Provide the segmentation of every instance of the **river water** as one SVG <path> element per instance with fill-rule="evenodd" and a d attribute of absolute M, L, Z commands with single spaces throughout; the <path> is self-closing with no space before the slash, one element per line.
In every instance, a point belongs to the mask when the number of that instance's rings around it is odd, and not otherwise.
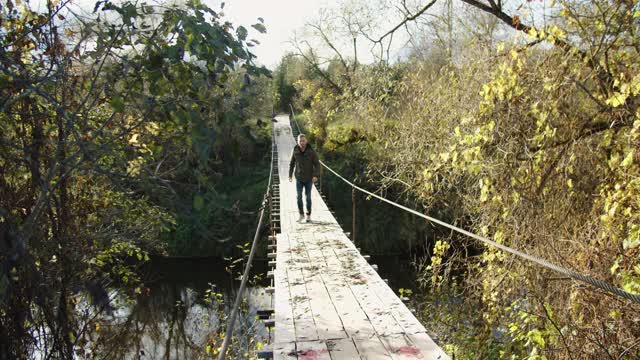
<path fill-rule="evenodd" d="M 102 358 L 151 359 L 193 359 L 202 356 L 210 338 L 219 338 L 220 314 L 229 312 L 228 305 L 233 303 L 239 283 L 225 269 L 230 262 L 220 258 L 210 257 L 206 258 L 154 258 L 145 271 L 146 287 L 143 294 L 133 301 L 116 298 L 113 312 L 102 320 L 100 348 L 95 350 Z M 262 275 L 260 280 L 253 281 L 246 294 L 248 308 L 236 325 L 240 348 L 255 348 L 258 342 L 267 343 L 269 332 L 256 317 L 256 310 L 271 308 L 271 295 L 266 294 L 264 288 L 269 285 L 266 279 L 267 263 L 267 259 L 255 261 L 251 275 Z M 372 262 L 378 264 L 380 275 L 389 280 L 390 286 L 397 292 L 399 288 L 415 289 L 415 273 L 407 260 L 400 256 L 372 256 Z M 205 301 L 205 293 L 210 289 L 215 293 L 220 293 L 227 307 Z M 241 272 L 239 263 L 236 272 Z"/>

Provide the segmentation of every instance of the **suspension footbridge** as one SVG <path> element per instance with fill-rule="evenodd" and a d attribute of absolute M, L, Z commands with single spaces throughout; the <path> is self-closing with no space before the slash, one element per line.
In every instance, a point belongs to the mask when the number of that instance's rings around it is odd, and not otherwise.
<path fill-rule="evenodd" d="M 448 357 L 431 338 L 424 327 L 395 293 L 377 273 L 375 266 L 370 264 L 345 234 L 314 186 L 312 192 L 313 214 L 311 223 L 298 222 L 295 185 L 288 181 L 289 160 L 295 142 L 287 115 L 276 117 L 274 124 L 275 149 L 277 149 L 277 177 L 275 173 L 273 211 L 279 225 L 279 234 L 270 237 L 272 251 L 269 255 L 273 269 L 269 274 L 273 279 L 273 314 L 271 319 L 274 331 L 272 348 L 264 355 L 279 359 L 448 359 Z"/>
<path fill-rule="evenodd" d="M 377 273 L 377 266 L 368 263 L 368 257 L 361 254 L 339 225 L 316 188 L 312 188 L 313 219 L 311 223 L 299 222 L 295 186 L 288 181 L 289 160 L 295 144 L 294 136 L 299 130 L 298 125 L 293 131 L 287 114 L 274 117 L 271 174 L 252 247 L 228 325 L 220 359 L 224 358 L 258 241 L 266 206 L 270 207 L 269 265 L 272 269 L 267 275 L 273 280 L 269 291 L 273 296 L 273 308 L 258 313 L 274 331 L 268 350 L 260 352 L 260 357 L 280 359 L 449 359 L 403 302 Z M 471 232 L 389 200 L 354 184 L 320 161 L 323 167 L 357 191 L 367 194 L 404 211 L 498 249 L 537 266 L 562 274 L 568 279 L 592 286 L 592 289 L 630 301 L 635 304 L 640 303 L 640 295 L 632 293 L 606 282 Z"/>

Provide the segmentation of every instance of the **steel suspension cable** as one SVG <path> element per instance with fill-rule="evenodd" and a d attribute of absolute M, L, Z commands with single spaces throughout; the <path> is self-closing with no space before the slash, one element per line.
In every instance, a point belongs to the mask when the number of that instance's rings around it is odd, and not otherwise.
<path fill-rule="evenodd" d="M 320 160 L 320 164 L 344 182 L 361 192 L 365 193 L 391 205 L 401 209 L 432 222 L 495 247 L 499 249 L 527 260 L 559 273 L 563 274 L 577 280 L 584 282 L 608 292 L 640 304 L 640 295 L 633 294 L 605 282 L 560 266 L 539 257 L 525 253 L 463 229 L 399 204 L 359 187 L 343 177 Z M 297 127 L 299 127 L 294 115 L 293 117 Z"/>
<path fill-rule="evenodd" d="M 272 130 L 272 142 L 270 170 L 267 189 L 264 195 L 260 210 L 259 219 L 252 245 L 242 278 L 240 287 L 237 294 L 232 311 L 228 319 L 226 332 L 225 335 L 218 358 L 220 360 L 224 360 L 226 356 L 226 352 L 230 344 L 233 334 L 234 327 L 239 307 L 241 303 L 246 286 L 253 259 L 256 251 L 258 241 L 260 237 L 261 230 L 265 209 L 269 200 L 274 164 L 274 159 L 273 155 L 274 149 L 274 139 Z"/>
<path fill-rule="evenodd" d="M 299 134 L 302 133 L 299 125 L 295 116 L 294 110 L 291 104 L 290 105 L 292 115 L 291 117 L 294 121 Z"/>

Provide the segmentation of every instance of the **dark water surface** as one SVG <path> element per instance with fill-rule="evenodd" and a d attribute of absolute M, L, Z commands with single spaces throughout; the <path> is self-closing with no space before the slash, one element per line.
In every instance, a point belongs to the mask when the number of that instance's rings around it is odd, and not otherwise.
<path fill-rule="evenodd" d="M 115 300 L 114 305 L 116 309 L 111 316 L 105 317 L 105 323 L 114 333 L 112 343 L 105 344 L 105 349 L 116 348 L 111 353 L 107 353 L 105 358 L 152 359 L 191 359 L 203 354 L 209 336 L 214 336 L 219 329 L 221 312 L 229 312 L 239 285 L 225 269 L 229 262 L 221 258 L 154 258 L 145 271 L 147 280 L 145 293 L 135 301 L 129 302 Z M 269 285 L 265 275 L 267 271 L 267 259 L 255 261 L 251 271 L 252 277 L 257 274 L 262 275 L 260 280 L 252 282 L 246 293 L 248 312 L 238 319 L 236 326 L 240 335 L 240 347 L 249 347 L 259 341 L 267 342 L 269 334 L 260 321 L 255 320 L 256 310 L 272 308 L 270 295 L 265 293 L 264 288 Z M 400 256 L 374 256 L 370 262 L 378 264 L 381 277 L 389 280 L 389 285 L 397 292 L 399 288 L 415 289 L 415 273 L 407 258 Z M 204 302 L 204 295 L 209 289 L 222 294 L 226 306 L 221 307 Z M 243 264 L 237 264 L 236 274 L 242 271 Z"/>
<path fill-rule="evenodd" d="M 225 269 L 230 263 L 222 258 L 212 257 L 204 258 L 153 258 L 144 271 L 145 286 L 142 294 L 136 300 L 128 300 L 124 297 L 115 295 L 113 302 L 114 312 L 101 318 L 101 328 L 93 333 L 100 336 L 99 348 L 92 352 L 105 359 L 194 359 L 203 356 L 209 337 L 221 339 L 222 335 L 218 333 L 221 323 L 221 315 L 229 313 L 239 285 Z M 257 309 L 271 308 L 271 300 L 264 290 L 265 285 L 264 280 L 250 282 L 244 296 L 247 300 L 247 311 L 237 318 L 236 325 L 238 336 L 239 348 L 248 348 L 258 341 L 266 341 L 268 333 L 260 321 L 255 319 Z M 266 273 L 267 261 L 255 261 L 252 270 L 252 275 Z M 208 290 L 221 295 L 223 306 L 218 303 L 215 296 L 213 302 L 207 302 L 204 297 Z M 238 263 L 234 272 L 237 276 L 244 264 Z"/>

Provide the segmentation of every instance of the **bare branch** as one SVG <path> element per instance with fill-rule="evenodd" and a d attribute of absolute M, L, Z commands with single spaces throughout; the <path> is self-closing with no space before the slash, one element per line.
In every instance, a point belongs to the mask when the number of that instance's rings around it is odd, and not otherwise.
<path fill-rule="evenodd" d="M 333 51 L 337 56 L 340 61 L 345 68 L 348 69 L 348 67 L 342 55 L 337 49 L 325 33 L 320 25 L 312 24 L 308 23 L 307 26 L 309 26 L 317 30 L 323 40 Z"/>
<path fill-rule="evenodd" d="M 336 83 L 332 80 L 328 73 L 321 69 L 319 63 L 315 59 L 316 57 L 310 44 L 306 40 L 300 41 L 307 45 L 309 51 L 311 56 L 307 56 L 303 50 L 300 47 L 297 41 L 294 38 L 293 44 L 296 48 L 298 52 L 297 56 L 300 56 L 312 67 L 314 71 L 328 83 L 336 92 L 341 93 L 343 92 L 342 88 Z"/>
<path fill-rule="evenodd" d="M 562 49 L 568 53 L 576 53 L 580 60 L 585 61 L 589 67 L 595 70 L 600 81 L 600 85 L 604 93 L 607 93 L 606 89 L 608 84 L 613 84 L 613 76 L 592 57 L 588 55 L 585 51 L 581 50 L 570 44 L 562 40 L 557 39 L 552 43 L 556 46 Z M 524 24 L 518 19 L 514 19 L 514 17 L 505 13 L 499 8 L 487 5 L 477 0 L 460 0 L 485 12 L 489 13 L 495 16 L 503 22 L 513 28 L 520 31 L 528 33 L 536 28 Z"/>
<path fill-rule="evenodd" d="M 433 0 L 430 2 L 413 15 L 408 16 L 402 21 L 393 28 L 384 34 L 378 39 L 373 42 L 377 43 L 381 43 L 386 37 L 391 35 L 401 27 L 410 21 L 414 21 L 424 13 L 435 4 L 437 0 Z M 403 6 L 405 5 L 403 2 Z M 406 5 L 405 8 L 406 10 Z"/>

